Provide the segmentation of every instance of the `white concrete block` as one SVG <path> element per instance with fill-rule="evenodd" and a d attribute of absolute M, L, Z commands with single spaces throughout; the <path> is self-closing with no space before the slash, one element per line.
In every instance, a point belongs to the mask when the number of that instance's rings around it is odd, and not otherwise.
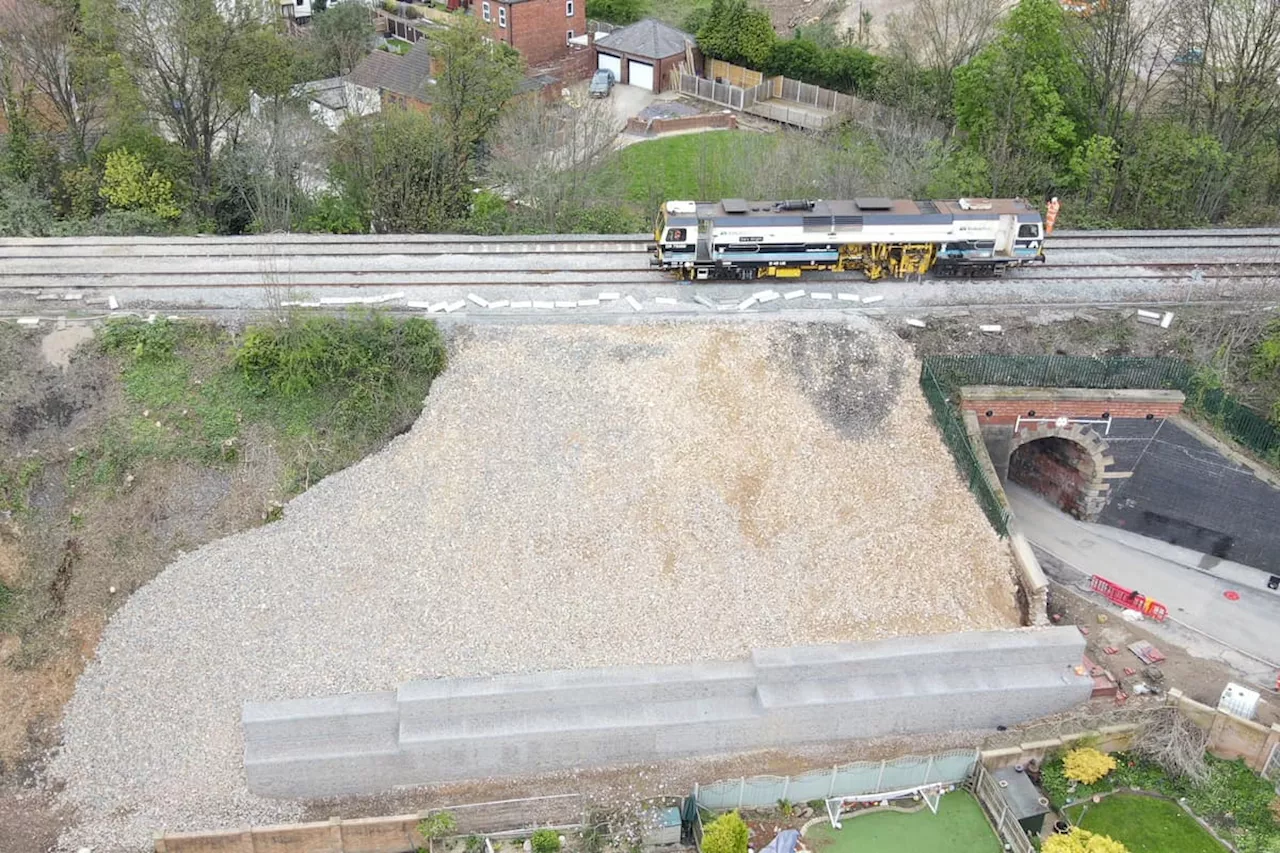
<path fill-rule="evenodd" d="M 806 291 L 802 289 L 786 292 L 783 296 L 784 300 L 790 300 L 802 297 L 805 295 Z"/>
<path fill-rule="evenodd" d="M 1161 328 L 1165 329 L 1169 329 L 1174 318 L 1173 312 L 1165 312 L 1160 324 Z"/>
<path fill-rule="evenodd" d="M 38 326 L 40 322 L 40 318 L 25 317 L 16 319 L 17 324 L 27 326 Z"/>
<path fill-rule="evenodd" d="M 512 306 L 512 303 L 508 300 L 496 300 L 488 303 L 487 307 L 491 309 L 498 309 Z"/>
<path fill-rule="evenodd" d="M 464 308 L 466 304 L 464 300 L 458 300 L 445 306 L 445 313 L 451 313 Z"/>
<path fill-rule="evenodd" d="M 1161 318 L 1161 313 L 1139 309 L 1136 314 L 1142 318 L 1158 320 Z"/>
<path fill-rule="evenodd" d="M 489 308 L 489 302 L 481 297 L 471 292 L 466 298 L 481 308 Z"/>
<path fill-rule="evenodd" d="M 841 292 L 836 295 L 840 301 L 860 302 L 861 298 L 857 294 L 853 294 Z"/>
<path fill-rule="evenodd" d="M 117 299 L 114 295 L 108 297 L 107 303 L 110 310 L 117 310 L 119 307 L 119 303 Z"/>
<path fill-rule="evenodd" d="M 756 296 L 752 295 L 741 301 L 737 306 L 737 310 L 742 311 L 754 306 L 758 300 Z"/>
<path fill-rule="evenodd" d="M 868 297 L 863 298 L 862 302 L 865 304 L 870 304 L 878 302 L 883 301 L 884 296 L 880 295 Z"/>
<path fill-rule="evenodd" d="M 604 292 L 599 295 L 599 299 L 602 301 L 609 301 L 621 299 L 621 294 L 616 292 Z"/>
<path fill-rule="evenodd" d="M 770 289 L 752 294 L 758 303 L 766 303 L 781 298 L 781 295 L 775 291 Z"/>
<path fill-rule="evenodd" d="M 59 300 L 59 296 L 55 294 L 44 294 L 36 296 L 36 301 L 55 301 Z"/>
<path fill-rule="evenodd" d="M 62 298 L 66 301 L 75 301 L 83 299 L 83 294 L 77 293 L 73 293 L 69 294 L 65 294 Z"/>
<path fill-rule="evenodd" d="M 405 295 L 402 291 L 395 293 L 371 297 L 366 298 L 365 302 L 369 304 L 381 304 L 398 300 L 404 299 Z"/>
<path fill-rule="evenodd" d="M 556 300 L 553 305 L 557 308 L 573 308 L 577 307 L 577 302 L 574 300 Z"/>
<path fill-rule="evenodd" d="M 697 303 L 705 307 L 713 310 L 717 310 L 716 304 L 701 294 L 695 294 L 692 299 Z"/>
<path fill-rule="evenodd" d="M 916 318 L 907 318 L 905 322 L 909 325 L 913 327 L 920 328 L 926 328 L 926 322 Z"/>
<path fill-rule="evenodd" d="M 990 324 L 986 325 L 980 325 L 980 332 L 998 334 L 1003 332 L 1002 326 L 997 324 Z"/>
<path fill-rule="evenodd" d="M 634 311 L 638 312 L 642 310 L 639 302 L 631 295 L 627 295 L 626 300 L 630 305 Z"/>
<path fill-rule="evenodd" d="M 153 313 L 146 318 L 146 322 L 149 324 L 154 324 L 157 318 L 157 315 Z"/>
<path fill-rule="evenodd" d="M 654 302 L 658 304 L 667 305 L 674 305 L 678 303 L 677 299 L 670 297 L 655 297 Z"/>
<path fill-rule="evenodd" d="M 428 313 L 438 313 L 443 312 L 448 303 L 444 302 L 439 302 L 430 305 L 428 308 Z"/>
<path fill-rule="evenodd" d="M 532 307 L 536 309 L 553 309 L 556 307 L 556 303 L 551 300 L 532 300 Z"/>
<path fill-rule="evenodd" d="M 577 307 L 595 307 L 600 305 L 600 299 L 596 298 L 589 299 L 582 299 L 577 301 Z"/>
<path fill-rule="evenodd" d="M 815 300 L 833 300 L 833 294 L 829 292 L 811 292 L 810 297 Z"/>
<path fill-rule="evenodd" d="M 528 300 L 515 300 L 510 302 L 510 307 L 515 308 L 528 308 L 532 307 L 532 302 Z"/>

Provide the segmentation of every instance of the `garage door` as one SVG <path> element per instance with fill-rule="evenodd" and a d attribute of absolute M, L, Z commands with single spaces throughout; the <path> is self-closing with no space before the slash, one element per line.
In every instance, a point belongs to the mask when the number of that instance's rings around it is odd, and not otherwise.
<path fill-rule="evenodd" d="M 614 72 L 615 82 L 621 82 L 622 76 L 622 65 L 620 57 L 611 55 L 604 53 L 598 53 L 598 69 L 606 69 Z"/>
<path fill-rule="evenodd" d="M 654 65 L 628 60 L 628 81 L 630 85 L 652 91 L 654 90 Z"/>

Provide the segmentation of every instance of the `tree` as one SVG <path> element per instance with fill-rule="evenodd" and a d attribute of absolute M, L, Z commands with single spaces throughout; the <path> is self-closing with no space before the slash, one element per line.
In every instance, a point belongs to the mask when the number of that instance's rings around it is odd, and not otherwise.
<path fill-rule="evenodd" d="M 889 56 L 905 63 L 907 68 L 923 72 L 933 84 L 932 104 L 936 114 L 945 115 L 952 109 L 954 75 L 956 70 L 972 60 L 991 39 L 1006 5 L 1004 0 L 919 0 L 911 6 L 910 13 L 896 13 L 890 16 L 887 25 Z"/>
<path fill-rule="evenodd" d="M 367 5 L 357 2 L 341 3 L 314 16 L 311 26 L 311 40 L 324 76 L 344 75 L 350 73 L 374 46 L 375 30 Z"/>
<path fill-rule="evenodd" d="M 523 72 L 521 56 L 507 45 L 489 40 L 486 31 L 472 17 L 463 19 L 433 34 L 431 40 L 432 59 L 440 66 L 432 96 L 431 117 L 440 124 L 456 169 L 461 173 L 467 173 L 475 155 L 497 125 L 503 107 L 514 93 Z"/>
<path fill-rule="evenodd" d="M 1068 834 L 1055 834 L 1048 837 L 1044 842 L 1042 849 L 1043 853 L 1129 853 L 1124 845 L 1108 836 L 1090 832 L 1074 826 Z"/>
<path fill-rule="evenodd" d="M 141 211 L 163 219 L 175 219 L 182 214 L 174 201 L 173 185 L 158 172 L 152 169 L 137 155 L 124 148 L 112 152 L 107 156 L 99 193 L 113 210 Z"/>
<path fill-rule="evenodd" d="M 262 6 L 253 0 L 134 0 L 118 7 L 105 3 L 98 10 L 112 22 L 124 74 L 121 83 L 129 87 L 152 118 L 160 123 L 191 155 L 198 198 L 208 213 L 213 175 L 213 159 L 216 148 L 231 135 L 235 124 L 248 107 L 250 84 L 258 92 L 275 92 L 288 87 L 292 53 L 283 39 L 276 36 L 263 21 Z"/>
<path fill-rule="evenodd" d="M 456 830 L 456 820 L 453 814 L 447 811 L 440 811 L 423 818 L 417 825 L 418 834 L 427 842 L 429 852 L 433 850 L 434 841 L 447 836 Z"/>
<path fill-rule="evenodd" d="M 648 5 L 646 0 L 587 0 L 586 11 L 588 17 L 594 19 L 620 25 L 627 25 L 641 20 L 648 13 Z"/>
<path fill-rule="evenodd" d="M 18 0 L 9 7 L 0 7 L 0 54 L 17 69 L 17 75 L 40 96 L 40 108 L 52 130 L 65 134 L 73 161 L 80 166 L 86 162 L 101 120 L 106 99 L 107 71 L 105 59 L 85 31 L 76 0 Z"/>
<path fill-rule="evenodd" d="M 1064 757 L 1064 773 L 1067 778 L 1086 785 L 1091 785 L 1110 773 L 1117 766 L 1115 758 L 1092 747 L 1084 747 L 1070 750 Z"/>
<path fill-rule="evenodd" d="M 335 176 L 343 186 L 345 195 L 368 216 L 378 233 L 447 232 L 468 214 L 472 192 L 467 174 L 458 168 L 445 125 L 417 111 L 390 109 L 362 119 L 349 119 L 340 127 L 334 170 Z"/>
<path fill-rule="evenodd" d="M 747 853 L 749 838 L 749 830 L 736 810 L 721 815 L 705 826 L 703 835 L 702 848 L 703 853 Z"/>
<path fill-rule="evenodd" d="M 697 32 L 698 45 L 706 55 L 754 68 L 763 68 L 778 38 L 767 13 L 749 6 L 747 0 L 712 0 L 705 21 Z"/>
<path fill-rule="evenodd" d="M 1066 36 L 1064 12 L 1055 0 L 1022 0 L 1003 23 L 998 38 L 956 72 L 954 102 L 957 125 L 969 134 L 968 144 L 985 158 L 990 169 L 990 193 L 995 194 L 1044 192 L 1062 170 L 1081 133 L 1081 72 Z"/>

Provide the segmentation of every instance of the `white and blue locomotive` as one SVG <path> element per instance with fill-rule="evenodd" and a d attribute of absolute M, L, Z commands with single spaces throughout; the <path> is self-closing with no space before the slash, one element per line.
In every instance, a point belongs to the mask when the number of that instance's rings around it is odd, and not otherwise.
<path fill-rule="evenodd" d="M 656 227 L 654 265 L 690 279 L 750 279 L 767 276 L 783 278 L 799 277 L 804 270 L 861 271 L 871 280 L 932 272 L 941 275 L 998 276 L 1008 267 L 1043 261 L 1044 225 L 1040 211 L 1021 199 L 975 199 L 922 201 L 863 198 L 846 201 L 747 201 L 730 199 L 712 203 L 669 201 L 664 204 Z"/>

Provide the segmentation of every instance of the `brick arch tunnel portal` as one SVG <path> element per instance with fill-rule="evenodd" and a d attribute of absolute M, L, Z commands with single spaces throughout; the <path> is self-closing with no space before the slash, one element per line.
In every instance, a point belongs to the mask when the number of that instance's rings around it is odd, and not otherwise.
<path fill-rule="evenodd" d="M 1101 496 L 1102 476 L 1105 462 L 1085 444 L 1073 436 L 1055 435 L 1039 435 L 1034 432 L 1016 445 L 1009 458 L 1008 479 L 1038 494 L 1064 511 L 1078 518 L 1090 520 L 1096 517 L 1106 499 Z"/>

